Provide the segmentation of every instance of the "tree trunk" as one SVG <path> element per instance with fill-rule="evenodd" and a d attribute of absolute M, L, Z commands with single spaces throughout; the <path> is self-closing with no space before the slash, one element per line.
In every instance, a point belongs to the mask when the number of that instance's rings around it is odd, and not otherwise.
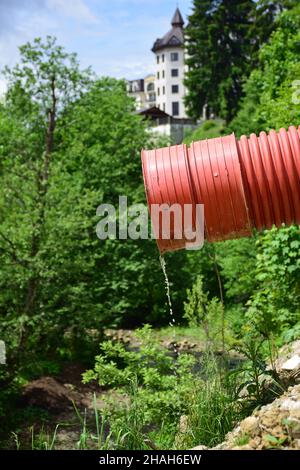
<path fill-rule="evenodd" d="M 48 122 L 45 141 L 45 145 L 44 160 L 42 164 L 42 169 L 37 172 L 37 184 L 39 199 L 39 212 L 37 220 L 33 227 L 33 233 L 31 243 L 31 259 L 34 260 L 39 253 L 42 233 L 45 222 L 45 211 L 46 197 L 48 189 L 49 172 L 54 143 L 54 135 L 56 123 L 56 100 L 55 88 L 56 90 L 55 75 L 51 79 L 51 107 L 48 116 Z M 28 281 L 27 292 L 25 303 L 25 312 L 30 315 L 34 314 L 36 298 L 40 280 L 39 276 L 36 272 Z"/>

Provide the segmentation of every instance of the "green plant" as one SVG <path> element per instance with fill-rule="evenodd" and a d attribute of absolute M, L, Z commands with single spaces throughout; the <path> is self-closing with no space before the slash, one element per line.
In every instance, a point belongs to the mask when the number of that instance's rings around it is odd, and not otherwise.
<path fill-rule="evenodd" d="M 101 344 L 101 354 L 95 357 L 95 368 L 83 373 L 83 382 L 87 383 L 92 380 L 96 380 L 99 384 L 116 388 L 126 387 L 136 378 L 140 386 L 139 397 L 144 402 L 145 418 L 146 422 L 159 422 L 165 419 L 176 418 L 184 406 L 185 400 L 185 394 L 194 381 L 192 371 L 196 360 L 192 355 L 182 354 L 175 358 L 159 344 L 152 332 L 151 326 L 147 325 L 135 331 L 136 336 L 140 343 L 137 351 L 128 350 L 123 344 L 106 341 Z"/>
<path fill-rule="evenodd" d="M 20 450 L 20 446 L 21 446 L 18 434 L 14 432 L 12 432 L 12 435 L 16 446 L 16 450 Z"/>
<path fill-rule="evenodd" d="M 196 360 L 193 356 L 186 354 L 181 354 L 175 357 L 162 347 L 153 334 L 150 326 L 148 325 L 135 332 L 140 344 L 137 351 L 127 350 L 123 344 L 107 341 L 101 344 L 101 354 L 96 356 L 94 369 L 83 374 L 84 384 L 92 380 L 97 380 L 100 385 L 108 385 L 120 391 L 124 396 L 123 400 L 116 406 L 112 401 L 109 404 L 113 418 L 112 424 L 122 421 L 122 428 L 127 429 L 126 440 L 132 439 L 136 443 L 143 430 L 149 429 L 149 431 L 158 430 L 161 436 L 164 432 L 161 428 L 161 423 L 164 422 L 165 427 L 172 427 L 175 434 L 175 423 L 186 409 L 189 390 L 194 387 L 197 382 L 197 377 L 192 373 Z M 129 409 L 125 403 L 129 398 L 130 404 Z M 140 427 L 136 428 L 135 424 L 139 424 Z M 145 433 L 150 440 L 149 433 Z"/>
<path fill-rule="evenodd" d="M 224 125 L 223 120 L 217 119 L 215 120 L 209 120 L 205 121 L 198 127 L 193 131 L 190 131 L 185 135 L 184 142 L 188 145 L 193 142 L 206 139 L 220 137 L 224 132 Z"/>
<path fill-rule="evenodd" d="M 267 444 L 267 448 L 272 449 L 277 449 L 282 447 L 286 442 L 288 438 L 287 436 L 281 437 L 276 437 L 270 434 L 269 434 L 264 437 L 264 438 Z"/>
<path fill-rule="evenodd" d="M 256 331 L 271 343 L 274 336 L 278 337 L 283 334 L 285 330 L 289 330 L 297 325 L 299 321 L 300 283 L 300 229 L 296 226 L 275 228 L 263 233 L 259 238 L 257 242 L 258 249 L 255 275 L 259 286 L 253 294 L 248 303 L 248 309 L 246 314 L 246 318 L 249 329 Z M 270 357 L 272 352 L 270 349 Z"/>
<path fill-rule="evenodd" d="M 138 385 L 137 378 L 135 377 L 129 380 L 129 384 L 126 388 L 129 401 L 124 407 L 116 412 L 116 407 L 112 414 L 110 424 L 113 436 L 120 436 L 119 442 L 114 445 L 115 448 L 119 450 L 136 450 L 147 449 L 145 431 L 146 425 L 145 406 L 139 395 L 140 391 Z"/>
<path fill-rule="evenodd" d="M 235 119 L 231 122 L 229 130 L 234 131 L 239 135 L 273 128 L 277 129 L 298 123 L 300 115 L 297 103 L 299 86 L 296 79 L 299 75 L 299 46 L 299 2 L 291 2 L 294 8 L 281 14 L 275 24 L 275 30 L 268 41 L 260 50 L 258 67 L 253 70 L 244 88 L 245 98 L 240 101 L 240 109 Z"/>
<path fill-rule="evenodd" d="M 266 360 L 271 359 L 271 367 L 272 365 L 272 355 L 269 349 L 269 342 L 264 338 L 253 334 L 247 333 L 244 339 L 235 345 L 235 349 L 241 353 L 247 359 L 235 370 L 230 374 L 238 376 L 238 381 L 237 396 L 241 401 L 246 413 L 257 407 L 269 402 L 285 390 L 280 383 L 275 367 L 267 368 Z M 266 342 L 268 346 L 266 350 Z"/>
<path fill-rule="evenodd" d="M 190 448 L 196 445 L 202 444 L 211 447 L 221 442 L 229 431 L 234 427 L 240 416 L 240 407 L 236 401 L 235 386 L 233 382 L 227 380 L 226 375 L 220 368 L 216 361 L 215 356 L 211 353 L 206 353 L 201 362 L 203 380 L 196 385 L 191 392 L 187 414 L 186 430 L 177 438 L 177 448 L 183 449 Z"/>
<path fill-rule="evenodd" d="M 220 442 L 228 431 L 231 430 L 239 415 L 239 410 L 236 404 L 233 383 L 226 380 L 226 371 L 221 369 L 211 351 L 206 353 L 198 364 L 191 354 L 181 354 L 175 358 L 158 343 L 150 327 L 146 326 L 136 332 L 140 342 L 137 351 L 128 350 L 123 344 L 106 342 L 101 345 L 102 354 L 97 356 L 94 369 L 83 374 L 83 381 L 86 383 L 92 380 L 97 380 L 99 384 L 111 386 L 121 394 L 117 400 L 113 398 L 107 401 L 107 416 L 114 441 L 118 437 L 118 447 L 115 443 L 113 448 L 132 449 L 186 447 L 201 443 L 212 445 Z M 188 431 L 178 436 L 178 426 L 182 415 L 188 416 Z"/>
<path fill-rule="evenodd" d="M 55 446 L 56 438 L 58 429 L 60 425 L 61 424 L 57 424 L 54 431 L 52 435 L 51 435 L 46 431 L 45 430 L 43 426 L 41 428 L 36 435 L 33 425 L 30 429 L 31 433 L 31 449 L 34 450 L 53 450 Z"/>
<path fill-rule="evenodd" d="M 209 350 L 216 349 L 221 342 L 223 348 L 224 350 L 224 328 L 225 328 L 223 316 L 223 304 L 215 297 L 209 301 L 209 294 L 203 290 L 203 280 L 201 276 L 198 276 L 192 288 L 187 290 L 187 300 L 184 304 L 184 317 L 188 322 L 190 326 L 203 328 L 206 338 L 206 348 Z"/>
<path fill-rule="evenodd" d="M 234 442 L 236 446 L 242 446 L 247 445 L 250 439 L 250 436 L 246 433 L 244 433 L 242 434 L 236 438 Z"/>

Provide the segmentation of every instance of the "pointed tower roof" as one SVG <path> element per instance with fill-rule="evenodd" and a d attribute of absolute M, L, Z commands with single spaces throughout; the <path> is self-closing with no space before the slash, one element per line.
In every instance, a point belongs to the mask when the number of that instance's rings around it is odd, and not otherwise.
<path fill-rule="evenodd" d="M 172 26 L 182 26 L 184 25 L 184 21 L 180 11 L 178 7 L 177 7 L 172 19 L 172 23 L 171 21 Z"/>
<path fill-rule="evenodd" d="M 155 52 L 164 48 L 169 47 L 182 47 L 184 44 L 184 33 L 183 29 L 184 21 L 179 8 L 177 8 L 173 16 L 171 23 L 172 29 L 167 32 L 162 38 L 158 38 L 155 42 L 152 48 L 152 51 Z"/>

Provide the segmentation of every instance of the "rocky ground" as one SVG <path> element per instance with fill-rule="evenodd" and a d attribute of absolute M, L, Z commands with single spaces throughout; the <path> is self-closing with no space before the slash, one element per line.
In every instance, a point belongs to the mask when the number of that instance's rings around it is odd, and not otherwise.
<path fill-rule="evenodd" d="M 300 450 L 300 340 L 285 346 L 279 351 L 278 358 L 274 364 L 280 383 L 286 387 L 290 384 L 286 392 L 269 404 L 257 410 L 249 417 L 240 422 L 238 426 L 231 432 L 226 437 L 225 441 L 214 448 L 214 450 L 262 450 L 271 449 Z M 194 449 L 200 450 L 207 449 L 201 445 Z"/>
<path fill-rule="evenodd" d="M 215 448 L 221 450 L 231 449 L 234 450 L 256 450 L 273 449 L 300 450 L 300 384 L 289 388 L 287 392 L 273 402 L 256 411 L 249 417 L 243 420 L 232 432 L 228 434 L 226 440 Z"/>

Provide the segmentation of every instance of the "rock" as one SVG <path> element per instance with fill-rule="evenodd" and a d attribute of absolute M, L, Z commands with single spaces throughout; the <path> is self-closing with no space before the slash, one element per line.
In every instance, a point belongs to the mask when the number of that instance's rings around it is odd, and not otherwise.
<path fill-rule="evenodd" d="M 293 370 L 299 367 L 300 365 L 300 356 L 297 354 L 293 356 L 292 357 L 282 364 L 282 369 L 287 370 Z"/>
<path fill-rule="evenodd" d="M 255 450 L 248 444 L 244 444 L 246 445 L 236 446 L 231 449 L 232 450 Z"/>
<path fill-rule="evenodd" d="M 202 450 L 208 450 L 208 447 L 204 445 L 201 445 L 197 446 L 191 449 L 192 450 L 199 450 L 197 451 Z"/>
<path fill-rule="evenodd" d="M 269 409 L 265 410 L 260 417 L 260 423 L 266 428 L 272 429 L 273 428 L 276 426 L 278 418 L 278 415 L 277 410 Z"/>
<path fill-rule="evenodd" d="M 258 449 L 261 443 L 261 438 L 259 437 L 255 437 L 254 439 L 250 439 L 248 443 L 249 446 L 253 449 Z"/>
<path fill-rule="evenodd" d="M 285 425 L 287 426 L 290 436 L 294 439 L 300 439 L 300 420 L 294 418 L 290 418 L 285 421 Z"/>
<path fill-rule="evenodd" d="M 250 436 L 255 436 L 259 434 L 260 430 L 259 426 L 259 422 L 258 418 L 251 416 L 242 421 L 240 427 L 242 433 L 252 435 Z"/>
<path fill-rule="evenodd" d="M 294 384 L 299 383 L 300 379 L 300 340 L 298 340 L 293 342 L 288 345 L 284 345 L 278 352 L 278 358 L 274 361 L 274 366 L 279 378 L 285 386 L 293 385 Z M 271 370 L 272 368 L 269 363 L 268 369 Z"/>
<path fill-rule="evenodd" d="M 300 401 L 296 401 L 292 399 L 289 398 L 283 401 L 282 402 L 280 406 L 281 409 L 284 410 L 290 411 L 291 410 L 300 410 Z"/>

